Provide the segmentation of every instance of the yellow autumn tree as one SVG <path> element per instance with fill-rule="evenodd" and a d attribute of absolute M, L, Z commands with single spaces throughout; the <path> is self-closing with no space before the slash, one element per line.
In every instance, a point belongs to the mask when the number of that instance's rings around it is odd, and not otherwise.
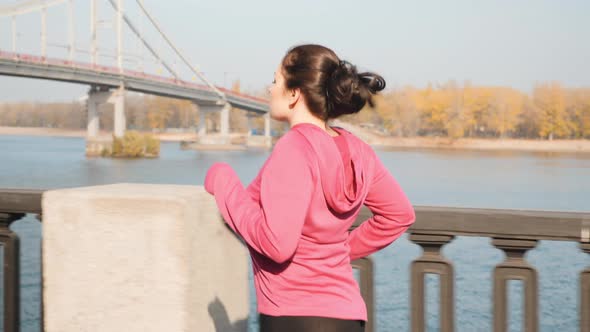
<path fill-rule="evenodd" d="M 465 126 L 468 136 L 475 136 L 479 133 L 483 133 L 487 130 L 484 118 L 490 107 L 492 100 L 492 89 L 485 87 L 475 87 L 467 83 L 463 89 Z"/>
<path fill-rule="evenodd" d="M 443 90 L 449 101 L 449 106 L 446 111 L 448 120 L 445 125 L 447 136 L 453 138 L 459 138 L 464 137 L 466 121 L 464 111 L 464 100 L 463 89 L 454 82 L 452 81 L 444 85 Z"/>
<path fill-rule="evenodd" d="M 169 102 L 167 98 L 153 96 L 148 98 L 146 102 L 147 116 L 148 124 L 149 128 L 154 129 L 162 129 L 166 128 L 167 120 L 172 116 L 172 110 L 170 106 Z"/>
<path fill-rule="evenodd" d="M 490 106 L 487 112 L 485 112 L 483 121 L 486 127 L 500 137 L 505 137 L 508 132 L 513 132 L 517 127 L 519 119 L 524 107 L 524 96 L 519 92 L 510 88 L 497 88 L 493 90 L 493 95 Z"/>
<path fill-rule="evenodd" d="M 534 88 L 533 95 L 533 100 L 535 105 L 540 111 L 539 136 L 551 140 L 554 138 L 564 138 L 568 137 L 570 133 L 571 125 L 568 120 L 565 105 L 565 100 L 564 91 L 560 84 L 556 82 L 539 84 Z"/>
<path fill-rule="evenodd" d="M 575 138 L 590 138 L 590 89 L 586 88 L 580 89 L 571 89 L 567 91 L 566 104 L 567 111 L 572 123 L 572 133 Z"/>
<path fill-rule="evenodd" d="M 376 98 L 376 111 L 383 121 L 383 126 L 385 130 L 397 136 L 415 136 L 419 133 L 421 125 L 421 115 L 416 103 L 418 96 L 418 90 L 411 87 L 404 87 L 403 89 L 385 94 Z"/>
<path fill-rule="evenodd" d="M 442 135 L 446 134 L 446 128 L 448 120 L 449 120 L 447 111 L 451 104 L 451 100 L 450 95 L 443 90 L 439 89 L 434 89 L 430 84 L 426 89 L 422 90 L 417 97 L 418 108 L 421 113 L 425 131 L 437 135 Z"/>
<path fill-rule="evenodd" d="M 358 112 L 353 114 L 345 115 L 339 118 L 340 120 L 358 125 L 371 125 L 377 127 L 382 126 L 383 120 L 379 114 L 376 108 L 369 107 L 368 103 L 363 109 Z"/>

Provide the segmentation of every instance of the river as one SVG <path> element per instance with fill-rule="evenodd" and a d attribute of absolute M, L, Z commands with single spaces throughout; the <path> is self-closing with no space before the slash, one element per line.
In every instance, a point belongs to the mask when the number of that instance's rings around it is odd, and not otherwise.
<path fill-rule="evenodd" d="M 436 150 L 377 150 L 378 155 L 403 187 L 413 204 L 464 207 L 574 211 L 590 211 L 590 156 L 573 154 Z M 84 156 L 84 139 L 78 138 L 0 136 L 0 188 L 36 188 L 49 189 L 125 182 L 200 185 L 209 166 L 216 161 L 224 161 L 233 165 L 244 184 L 253 179 L 269 153 L 265 151 L 182 151 L 177 143 L 162 143 L 160 158 L 139 160 L 90 158 Z M 578 287 L 580 271 L 590 265 L 590 256 L 581 252 L 575 243 L 541 241 L 525 258 L 539 271 L 540 306 L 539 313 L 541 331 L 578 331 Z M 443 253 L 455 266 L 456 331 L 490 331 L 492 326 L 492 269 L 503 260 L 503 253 L 491 246 L 489 238 L 459 237 L 443 248 Z M 377 331 L 409 331 L 409 268 L 411 261 L 420 255 L 420 248 L 403 237 L 389 247 L 373 256 L 376 264 L 375 287 L 377 315 L 376 322 Z M 22 332 L 38 331 L 40 294 L 39 263 L 41 224 L 30 216 L 12 225 L 21 238 Z M 522 284 L 510 281 L 510 331 L 522 331 Z M 438 310 L 436 303 L 437 278 L 428 276 L 427 281 L 428 303 L 427 330 L 437 330 Z M 256 330 L 254 299 L 251 308 L 250 331 Z"/>

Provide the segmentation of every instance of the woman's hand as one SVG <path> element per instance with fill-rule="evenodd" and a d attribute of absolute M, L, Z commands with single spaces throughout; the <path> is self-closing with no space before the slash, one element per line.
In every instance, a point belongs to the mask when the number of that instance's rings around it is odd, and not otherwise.
<path fill-rule="evenodd" d="M 221 162 L 216 162 L 211 166 L 207 172 L 204 183 L 205 190 L 212 195 L 214 195 L 216 185 L 216 181 L 221 177 L 221 178 L 224 176 L 220 176 L 220 170 L 225 169 L 230 169 L 231 171 L 231 167 L 229 164 Z"/>

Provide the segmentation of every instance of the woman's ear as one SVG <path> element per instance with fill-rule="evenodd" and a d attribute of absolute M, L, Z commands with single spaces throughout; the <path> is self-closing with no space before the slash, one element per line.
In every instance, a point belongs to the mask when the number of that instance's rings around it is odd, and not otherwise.
<path fill-rule="evenodd" d="M 297 103 L 301 98 L 301 91 L 299 88 L 295 88 L 288 91 L 289 108 L 294 108 Z"/>

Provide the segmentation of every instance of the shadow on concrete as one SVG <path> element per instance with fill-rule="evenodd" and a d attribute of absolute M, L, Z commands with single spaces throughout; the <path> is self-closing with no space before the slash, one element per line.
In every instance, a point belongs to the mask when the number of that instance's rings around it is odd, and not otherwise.
<path fill-rule="evenodd" d="M 208 311 L 210 316 L 214 322 L 216 332 L 246 332 L 248 328 L 248 320 L 246 319 L 239 320 L 235 322 L 230 322 L 229 317 L 223 303 L 216 297 L 208 306 Z"/>

